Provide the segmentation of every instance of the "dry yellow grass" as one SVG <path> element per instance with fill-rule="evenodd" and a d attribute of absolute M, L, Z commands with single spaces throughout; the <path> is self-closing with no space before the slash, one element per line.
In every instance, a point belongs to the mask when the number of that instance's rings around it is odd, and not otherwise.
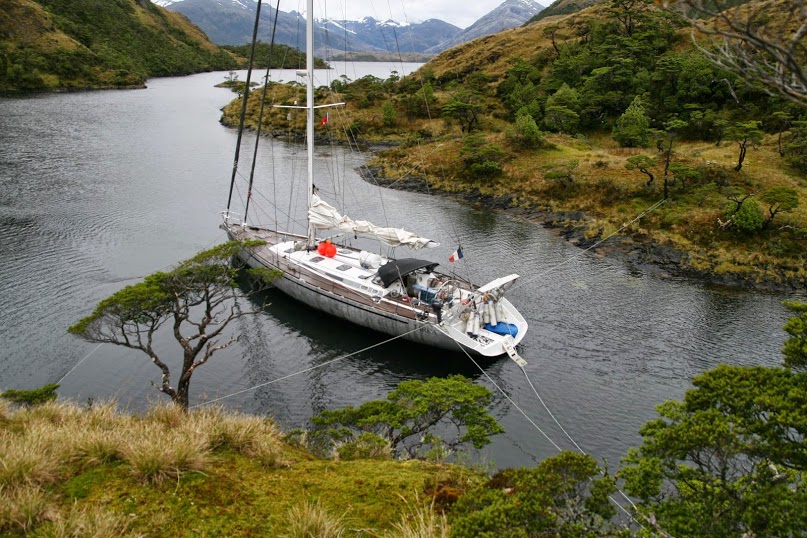
<path fill-rule="evenodd" d="M 415 504 L 409 506 L 407 511 L 402 516 L 400 521 L 394 526 L 393 530 L 386 533 L 383 538 L 448 538 L 450 535 L 450 527 L 445 513 L 438 514 L 435 510 L 434 502 L 426 506 L 418 503 L 420 499 L 417 499 Z"/>
<path fill-rule="evenodd" d="M 306 501 L 300 505 L 290 508 L 287 515 L 288 524 L 287 530 L 281 537 L 285 538 L 341 538 L 347 534 L 344 514 L 336 516 L 332 514 L 316 502 Z"/>
<path fill-rule="evenodd" d="M 27 485 L 16 487 L 5 487 L 0 484 L 0 531 L 27 531 L 48 518 L 52 517 L 53 509 L 45 492 L 37 486 Z"/>

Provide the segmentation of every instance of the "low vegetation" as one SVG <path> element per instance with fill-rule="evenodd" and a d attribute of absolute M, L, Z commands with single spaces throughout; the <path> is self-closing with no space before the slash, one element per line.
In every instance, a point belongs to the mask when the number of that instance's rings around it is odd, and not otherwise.
<path fill-rule="evenodd" d="M 444 480 L 466 488 L 478 481 L 470 471 L 441 464 L 416 461 L 400 463 L 389 460 L 360 460 L 340 463 L 327 459 L 318 459 L 287 443 L 271 421 L 208 406 L 187 414 L 176 405 L 156 405 L 143 415 L 120 414 L 114 403 L 97 403 L 83 407 L 70 403 L 47 402 L 31 408 L 15 407 L 0 399 L 0 532 L 5 536 L 127 536 L 153 535 L 306 536 L 304 529 L 330 529 L 314 536 L 355 536 L 355 529 L 372 529 L 372 536 L 393 533 L 403 514 L 425 501 L 422 493 L 425 484 Z"/>

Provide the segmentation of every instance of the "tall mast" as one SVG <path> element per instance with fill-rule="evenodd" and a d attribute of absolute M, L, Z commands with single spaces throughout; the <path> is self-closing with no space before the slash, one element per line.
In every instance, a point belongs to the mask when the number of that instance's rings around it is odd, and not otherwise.
<path fill-rule="evenodd" d="M 314 54 L 314 37 L 313 0 L 307 0 L 306 17 L 306 54 L 307 88 L 306 106 L 307 110 L 307 123 L 306 127 L 307 139 L 308 175 L 308 208 L 310 209 L 313 203 L 314 147 Z M 315 237 L 315 231 L 307 216 L 308 224 L 308 246 L 314 247 Z"/>

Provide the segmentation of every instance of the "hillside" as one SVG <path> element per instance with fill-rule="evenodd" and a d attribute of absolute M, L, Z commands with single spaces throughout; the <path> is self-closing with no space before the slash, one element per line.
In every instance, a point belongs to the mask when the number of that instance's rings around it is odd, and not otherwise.
<path fill-rule="evenodd" d="M 90 402 L 83 406 L 52 401 L 57 384 L 30 391 L 0 392 L 0 532 L 4 537 L 271 536 L 294 538 L 330 538 L 349 537 L 404 538 L 500 536 L 521 536 L 520 529 L 534 536 L 572 536 L 581 517 L 587 521 L 587 537 L 614 536 L 613 530 L 624 526 L 604 496 L 615 489 L 612 480 L 589 455 L 566 452 L 547 458 L 532 468 L 509 469 L 488 477 L 488 463 L 471 468 L 445 462 L 451 454 L 466 462 L 472 454 L 454 451 L 464 445 L 485 446 L 488 436 L 504 431 L 488 412 L 492 393 L 468 380 L 455 377 L 404 382 L 384 400 L 317 415 L 310 430 L 282 433 L 271 419 L 204 405 L 188 412 L 179 406 L 155 404 L 142 414 L 122 414 L 113 402 Z M 566 503 L 577 507 L 571 517 Z M 363 414 L 358 423 L 347 417 Z"/>
<path fill-rule="evenodd" d="M 154 5 L 147 0 L 109 0 L 102 2 L 90 0 L 0 0 L 0 90 L 41 90 L 129 87 L 142 86 L 147 78 L 155 76 L 170 76 L 235 67 L 238 63 L 234 56 L 209 42 L 205 35 L 185 17 Z"/>
<path fill-rule="evenodd" d="M 692 44 L 688 28 L 649 3 L 632 3 L 633 17 L 625 17 L 607 1 L 570 15 L 557 16 L 458 46 L 437 56 L 414 75 L 390 85 L 364 80 L 339 88 L 333 100 L 349 102 L 344 118 L 332 117 L 330 136 L 399 142 L 401 147 L 383 152 L 370 163 L 375 181 L 427 191 L 441 190 L 460 194 L 475 202 L 516 209 L 529 218 L 553 227 L 582 246 L 591 246 L 617 231 L 620 237 L 599 247 L 638 265 L 650 264 L 669 274 L 692 276 L 726 284 L 781 289 L 807 289 L 807 114 L 804 109 L 746 84 L 738 75 L 715 68 Z M 765 1 L 772 29 L 786 19 L 785 4 L 780 0 Z M 667 202 L 636 222 L 632 219 L 667 196 Z M 226 107 L 225 122 L 239 109 Z"/>
<path fill-rule="evenodd" d="M 599 0 L 556 0 L 540 12 L 536 14 L 529 20 L 527 24 L 541 20 L 550 17 L 560 15 L 565 15 L 577 12 L 585 8 L 593 5 L 599 2 Z"/>

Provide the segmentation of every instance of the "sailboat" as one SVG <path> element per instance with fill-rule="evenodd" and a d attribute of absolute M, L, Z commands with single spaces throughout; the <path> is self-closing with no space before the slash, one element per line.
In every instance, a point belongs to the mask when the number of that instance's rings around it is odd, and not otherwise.
<path fill-rule="evenodd" d="M 314 77 L 313 0 L 307 0 L 306 25 L 306 105 L 306 125 L 308 188 L 307 235 L 249 223 L 247 218 L 228 209 L 222 212 L 222 226 L 231 240 L 248 241 L 261 240 L 263 245 L 242 250 L 239 256 L 249 267 L 277 269 L 283 273 L 273 285 L 290 297 L 321 311 L 370 329 L 430 346 L 491 357 L 507 354 L 519 360 L 515 347 L 524 337 L 528 328 L 526 320 L 504 295 L 520 276 L 515 274 L 500 277 L 480 287 L 456 275 L 439 271 L 437 262 L 415 257 L 393 259 L 345 244 L 338 244 L 338 238 L 353 235 L 372 237 L 391 247 L 406 247 L 416 250 L 438 246 L 437 242 L 400 228 L 382 227 L 365 220 L 353 220 L 324 200 L 314 186 L 314 120 L 317 107 L 314 101 Z M 336 235 L 320 237 L 328 230 L 336 230 Z"/>

